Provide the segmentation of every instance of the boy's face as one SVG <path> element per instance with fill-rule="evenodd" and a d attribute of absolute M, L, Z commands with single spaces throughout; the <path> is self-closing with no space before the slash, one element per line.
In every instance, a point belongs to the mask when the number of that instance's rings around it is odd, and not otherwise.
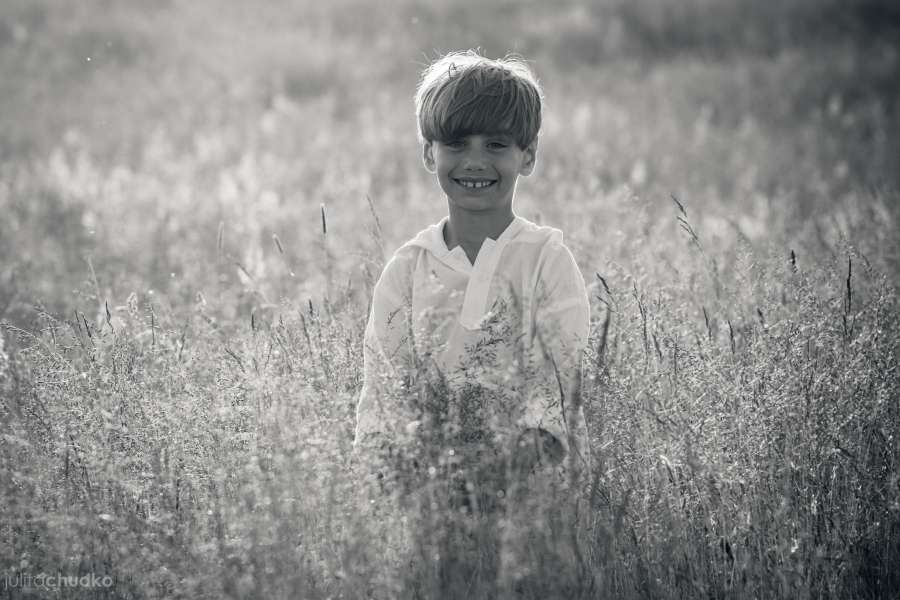
<path fill-rule="evenodd" d="M 537 140 L 525 148 L 520 148 L 510 135 L 502 134 L 474 134 L 443 142 L 426 142 L 423 151 L 423 158 L 426 168 L 437 175 L 441 187 L 451 203 L 462 209 L 476 211 L 503 209 L 510 210 L 517 180 L 520 175 L 527 176 L 533 171 L 536 155 Z"/>

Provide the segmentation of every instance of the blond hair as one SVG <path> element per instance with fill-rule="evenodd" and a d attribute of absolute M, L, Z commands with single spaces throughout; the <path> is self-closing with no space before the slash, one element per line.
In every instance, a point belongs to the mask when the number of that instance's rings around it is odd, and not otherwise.
<path fill-rule="evenodd" d="M 497 60 L 484 57 L 475 50 L 449 53 L 439 58 L 424 70 L 415 96 L 416 116 L 420 141 L 448 141 L 472 134 L 491 133 L 508 133 L 522 149 L 536 140 L 541 124 L 542 96 L 541 88 L 531 69 L 521 57 L 512 54 Z"/>

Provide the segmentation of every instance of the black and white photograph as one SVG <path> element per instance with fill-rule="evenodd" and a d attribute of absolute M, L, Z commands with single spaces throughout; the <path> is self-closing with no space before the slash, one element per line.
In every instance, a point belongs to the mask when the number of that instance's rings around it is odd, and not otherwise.
<path fill-rule="evenodd" d="M 0 599 L 143 600 L 898 600 L 900 588 L 900 3 L 892 0 L 0 0 Z"/>

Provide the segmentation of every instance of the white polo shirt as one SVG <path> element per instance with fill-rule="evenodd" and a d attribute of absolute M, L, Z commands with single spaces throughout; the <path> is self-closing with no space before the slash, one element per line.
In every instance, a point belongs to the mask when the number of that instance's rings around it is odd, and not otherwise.
<path fill-rule="evenodd" d="M 444 406 L 437 407 L 448 420 L 466 421 L 473 409 L 480 414 L 477 420 L 492 434 L 508 437 L 526 428 L 541 428 L 555 435 L 567 450 L 570 433 L 582 454 L 586 451 L 586 432 L 583 414 L 574 395 L 580 388 L 581 357 L 589 334 L 589 303 L 583 278 L 569 249 L 563 243 L 562 231 L 516 217 L 496 240 L 486 237 L 473 265 L 460 245 L 449 251 L 442 232 L 448 217 L 425 229 L 395 252 L 375 286 L 364 345 L 364 382 L 357 408 L 356 444 L 377 432 L 395 441 L 414 430 L 436 409 L 420 394 L 402 394 L 402 384 L 408 377 L 414 390 L 425 376 L 430 382 L 444 381 Z"/>

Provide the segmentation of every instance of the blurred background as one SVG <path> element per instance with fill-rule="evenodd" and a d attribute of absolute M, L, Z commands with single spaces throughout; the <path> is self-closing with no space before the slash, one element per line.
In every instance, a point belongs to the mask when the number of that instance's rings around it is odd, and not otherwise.
<path fill-rule="evenodd" d="M 633 258 L 620 242 L 634 214 L 662 212 L 672 218 L 670 195 L 677 196 L 711 239 L 758 241 L 839 236 L 851 225 L 840 219 L 896 219 L 885 209 L 822 220 L 835 205 L 858 207 L 867 199 L 897 187 L 900 5 L 890 0 L 790 0 L 773 4 L 749 0 L 433 1 L 394 0 L 386 4 L 358 0 L 253 2 L 93 0 L 3 0 L 0 11 L 0 317 L 25 325 L 38 305 L 55 314 L 122 306 L 129 295 L 165 297 L 172 306 L 189 306 L 215 296 L 223 316 L 322 294 L 329 273 L 340 273 L 349 287 L 377 276 L 384 256 L 447 209 L 420 163 L 411 101 L 418 76 L 424 65 L 444 51 L 477 47 L 490 57 L 518 51 L 531 61 L 547 91 L 538 173 L 521 185 L 517 210 L 524 216 L 565 228 L 582 254 L 586 271 Z M 872 239 L 891 267 L 896 239 Z M 327 237 L 321 232 L 321 205 L 327 214 Z"/>

